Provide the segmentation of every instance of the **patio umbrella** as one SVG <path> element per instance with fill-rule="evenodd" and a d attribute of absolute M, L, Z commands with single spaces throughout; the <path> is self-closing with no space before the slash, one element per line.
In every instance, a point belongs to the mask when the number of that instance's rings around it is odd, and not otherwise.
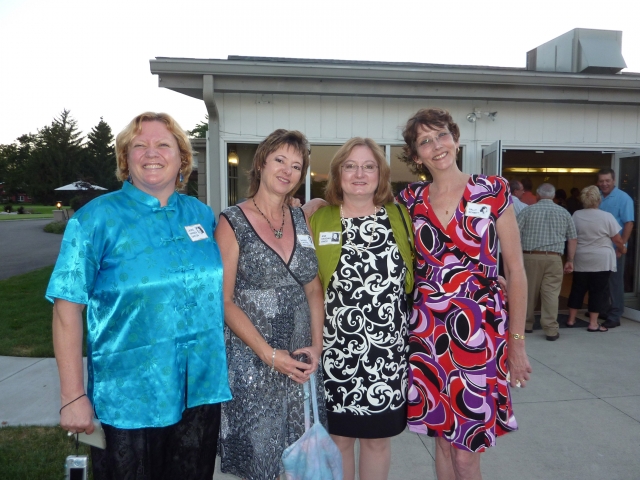
<path fill-rule="evenodd" d="M 93 185 L 88 182 L 81 181 L 77 181 L 72 183 L 55 189 L 55 191 L 76 191 L 99 190 L 106 190 L 108 189 L 95 185 Z"/>

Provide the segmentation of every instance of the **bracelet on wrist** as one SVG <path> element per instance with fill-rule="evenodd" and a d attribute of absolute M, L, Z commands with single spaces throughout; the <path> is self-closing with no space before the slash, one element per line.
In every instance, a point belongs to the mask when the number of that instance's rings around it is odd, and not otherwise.
<path fill-rule="evenodd" d="M 525 335 L 523 334 L 510 333 L 511 338 L 512 338 L 515 340 L 523 340 L 525 339 Z"/>
<path fill-rule="evenodd" d="M 83 393 L 83 394 L 71 401 L 61 407 L 59 411 L 59 414 L 61 414 L 62 410 L 76 401 L 85 396 L 86 396 L 86 393 Z"/>
<path fill-rule="evenodd" d="M 272 371 L 275 370 L 275 364 L 276 348 L 273 348 L 272 357 L 272 363 L 271 367 Z"/>

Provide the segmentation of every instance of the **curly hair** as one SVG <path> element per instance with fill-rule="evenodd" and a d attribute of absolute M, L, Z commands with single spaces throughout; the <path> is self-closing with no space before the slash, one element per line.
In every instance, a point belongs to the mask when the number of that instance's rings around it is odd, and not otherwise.
<path fill-rule="evenodd" d="M 449 112 L 446 110 L 438 108 L 431 108 L 429 109 L 421 109 L 408 120 L 404 128 L 402 133 L 405 143 L 402 154 L 398 156 L 400 160 L 407 164 L 412 173 L 417 174 L 425 173 L 423 166 L 416 163 L 414 160 L 418 155 L 416 145 L 419 129 L 421 125 L 430 129 L 441 128 L 446 128 L 452 135 L 453 140 L 457 143 L 460 137 L 460 131 L 458 126 L 453 120 Z"/>
<path fill-rule="evenodd" d="M 176 189 L 181 189 L 186 185 L 193 168 L 193 154 L 188 135 L 170 115 L 163 113 L 145 112 L 135 117 L 116 137 L 116 158 L 117 164 L 116 175 L 119 180 L 123 181 L 127 180 L 130 174 L 128 162 L 128 154 L 130 145 L 133 140 L 141 131 L 143 122 L 157 121 L 163 123 L 175 138 L 178 145 L 181 161 L 180 170 L 175 182 Z M 180 182 L 180 173 L 184 178 Z"/>
<path fill-rule="evenodd" d="M 597 186 L 591 185 L 583 188 L 580 194 L 580 199 L 582 203 L 584 208 L 588 209 L 589 208 L 597 209 L 601 202 L 601 196 L 599 188 Z"/>

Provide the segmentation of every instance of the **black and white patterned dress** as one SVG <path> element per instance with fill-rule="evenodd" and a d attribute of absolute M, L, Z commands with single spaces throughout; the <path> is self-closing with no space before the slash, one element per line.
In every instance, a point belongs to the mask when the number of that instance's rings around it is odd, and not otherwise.
<path fill-rule="evenodd" d="M 371 216 L 345 219 L 342 229 L 342 247 L 339 263 L 330 280 L 325 297 L 325 314 L 323 356 L 323 369 L 327 411 L 330 433 L 355 438 L 385 438 L 401 433 L 406 424 L 407 366 L 407 330 L 405 282 L 406 268 L 396 243 L 386 211 L 382 207 L 377 213 L 377 221 Z"/>

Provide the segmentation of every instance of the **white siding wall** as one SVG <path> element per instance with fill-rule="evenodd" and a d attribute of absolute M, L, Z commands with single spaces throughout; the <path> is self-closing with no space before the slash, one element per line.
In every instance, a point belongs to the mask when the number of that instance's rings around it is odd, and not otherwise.
<path fill-rule="evenodd" d="M 216 100 L 220 113 L 221 140 L 228 142 L 257 142 L 277 128 L 298 129 L 305 133 L 312 144 L 341 144 L 353 136 L 368 136 L 383 144 L 402 145 L 401 129 L 406 120 L 420 108 L 433 106 L 448 109 L 461 128 L 461 144 L 465 146 L 465 169 L 470 172 L 479 170 L 479 158 L 482 147 L 500 138 L 508 148 L 606 149 L 636 147 L 640 144 L 640 107 L 619 105 L 595 105 L 525 102 L 485 102 L 465 100 L 436 100 L 375 97 L 300 95 L 216 94 Z M 465 118 L 475 107 L 483 111 L 499 111 L 495 122 L 485 117 L 472 124 Z"/>

